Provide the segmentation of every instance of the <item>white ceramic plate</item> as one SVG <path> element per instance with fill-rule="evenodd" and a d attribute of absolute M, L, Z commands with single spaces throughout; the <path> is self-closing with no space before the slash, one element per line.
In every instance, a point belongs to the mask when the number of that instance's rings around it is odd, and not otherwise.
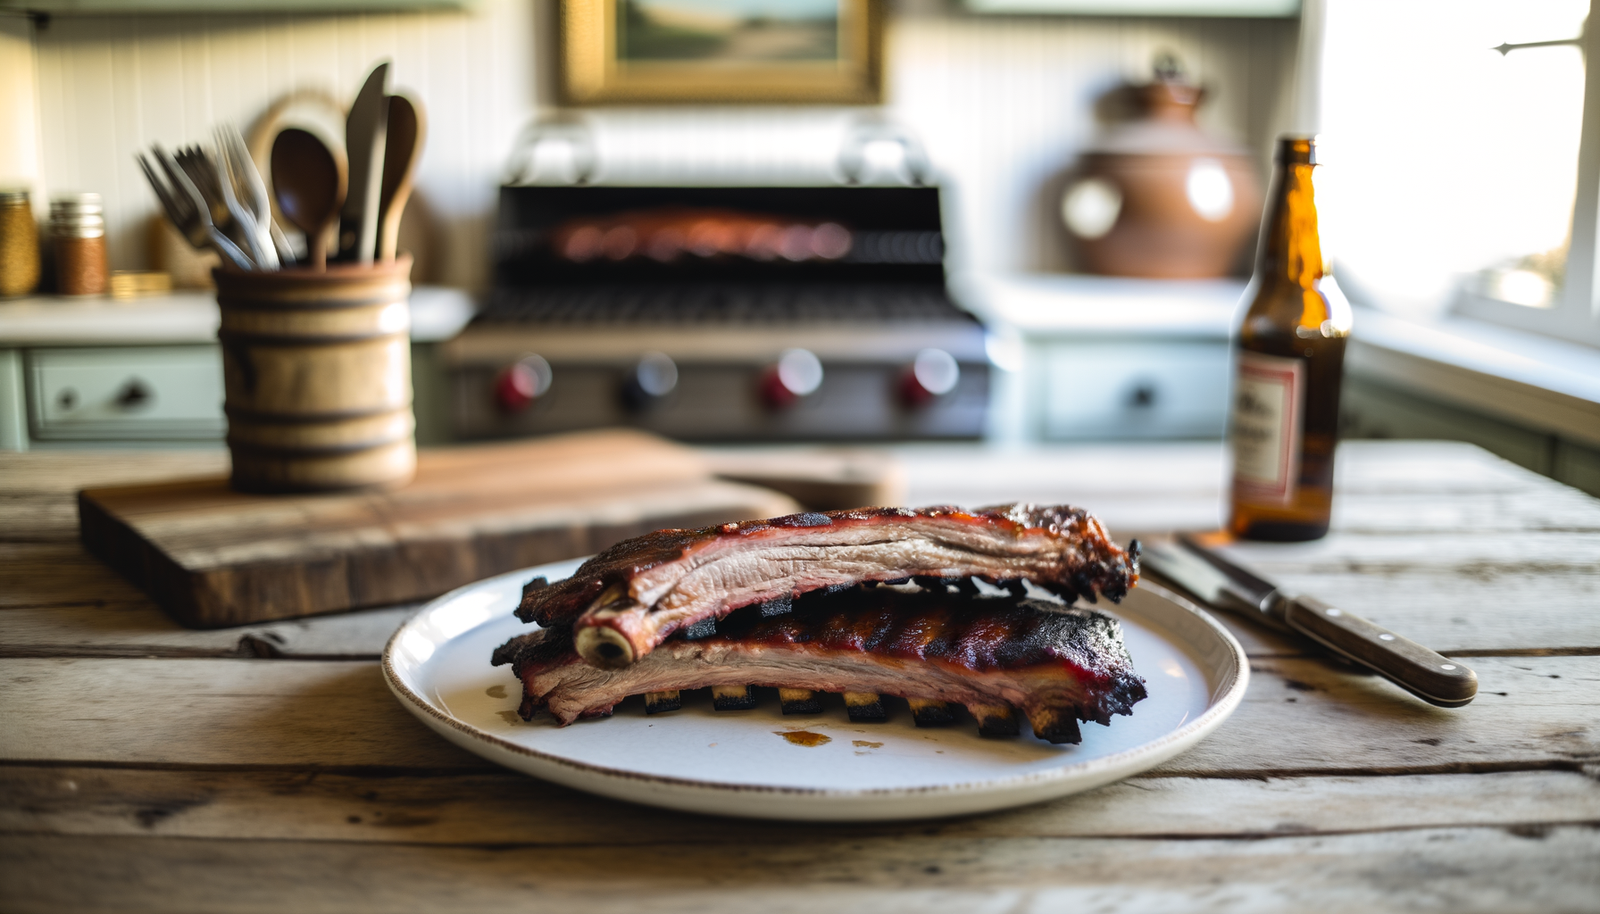
<path fill-rule="evenodd" d="M 772 691 L 754 711 L 713 712 L 708 690 L 685 693 L 683 710 L 648 717 L 638 696 L 620 703 L 613 717 L 558 727 L 545 715 L 523 723 L 516 714 L 521 688 L 509 668 L 489 665 L 493 648 L 530 628 L 512 616 L 524 583 L 539 574 L 556 581 L 573 573 L 581 559 L 488 578 L 432 601 L 398 630 L 385 649 L 382 666 L 389 686 L 405 707 L 445 738 L 492 761 L 563 785 L 624 800 L 708 814 L 800 820 L 885 820 L 946 816 L 1001 809 L 1086 790 L 1144 771 L 1184 751 L 1218 726 L 1238 706 L 1246 687 L 1249 667 L 1239 643 L 1207 614 L 1160 587 L 1142 583 L 1118 606 L 1100 605 L 1121 620 L 1128 648 L 1150 694 L 1127 717 L 1115 716 L 1109 728 L 1087 723 L 1078 746 L 1055 746 L 1027 735 L 1012 739 L 981 739 L 970 717 L 949 728 L 917 729 L 902 702 L 884 724 L 851 723 L 837 695 L 816 715 L 782 716 Z"/>

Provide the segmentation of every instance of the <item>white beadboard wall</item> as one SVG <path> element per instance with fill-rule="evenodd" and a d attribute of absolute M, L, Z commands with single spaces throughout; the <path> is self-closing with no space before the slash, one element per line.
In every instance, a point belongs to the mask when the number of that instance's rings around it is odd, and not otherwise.
<path fill-rule="evenodd" d="M 1260 151 L 1288 117 L 1296 33 L 1294 21 L 1016 17 L 975 17 L 934 9 L 893 16 L 888 39 L 888 104 L 884 110 L 679 108 L 597 109 L 588 113 L 607 180 L 826 180 L 841 133 L 852 119 L 876 114 L 906 125 L 922 137 L 948 194 L 953 266 L 981 270 L 1058 270 L 1072 267 L 1055 209 L 1063 174 L 1094 130 L 1094 100 L 1123 78 L 1145 78 L 1155 52 L 1171 48 L 1212 92 L 1202 120 Z M 430 280 L 479 289 L 486 280 L 485 244 L 498 186 L 516 134 L 553 99 L 553 0 L 482 0 L 473 11 L 303 15 L 57 17 L 35 34 L 41 182 L 52 191 L 91 190 L 105 194 L 113 268 L 146 266 L 145 227 L 155 205 L 132 156 L 153 141 L 171 145 L 204 139 L 213 123 L 229 119 L 246 128 L 274 99 L 296 88 L 320 88 L 348 98 L 375 58 L 392 58 L 394 83 L 418 93 L 428 108 L 429 136 L 418 179 L 418 209 L 429 214 L 435 243 Z"/>

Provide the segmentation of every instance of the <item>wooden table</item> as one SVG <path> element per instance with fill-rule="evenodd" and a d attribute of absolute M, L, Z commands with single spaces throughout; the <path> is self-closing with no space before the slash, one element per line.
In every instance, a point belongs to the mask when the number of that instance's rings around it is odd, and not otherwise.
<path fill-rule="evenodd" d="M 1056 802 L 974 818 L 887 825 L 792 825 L 704 818 L 603 801 L 496 768 L 436 738 L 389 697 L 375 657 L 407 607 L 223 631 L 185 631 L 76 545 L 73 488 L 218 468 L 218 453 L 0 455 L 0 908 L 9 911 L 429 911 L 450 909 L 615 912 L 1264 910 L 1600 911 L 1600 502 L 1463 445 L 1363 442 L 1342 448 L 1335 533 L 1319 543 L 1241 549 L 1260 569 L 1474 665 L 1483 691 L 1466 710 L 1440 711 L 1267 631 L 1224 617 L 1253 657 L 1249 696 L 1231 720 L 1194 750 L 1143 776 Z M 1117 533 L 1216 523 L 1221 465 L 1215 447 L 1175 445 L 1002 453 L 975 447 L 906 448 L 913 502 L 1067 498 L 1100 510 Z"/>

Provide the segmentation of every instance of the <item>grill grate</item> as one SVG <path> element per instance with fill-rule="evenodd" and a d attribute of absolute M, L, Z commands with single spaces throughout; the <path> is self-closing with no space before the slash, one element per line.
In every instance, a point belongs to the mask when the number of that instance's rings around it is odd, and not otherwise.
<path fill-rule="evenodd" d="M 969 322 L 973 319 L 955 306 L 941 289 L 920 285 L 856 284 L 843 285 L 698 283 L 675 285 L 619 285 L 591 284 L 538 288 L 501 288 L 493 291 L 477 322 L 554 325 L 679 324 L 712 325 L 754 325 L 856 323 L 932 323 Z"/>

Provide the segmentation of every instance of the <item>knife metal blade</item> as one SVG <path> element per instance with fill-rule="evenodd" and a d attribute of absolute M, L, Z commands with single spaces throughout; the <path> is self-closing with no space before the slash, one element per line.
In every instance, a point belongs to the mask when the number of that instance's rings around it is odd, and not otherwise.
<path fill-rule="evenodd" d="M 1289 630 L 1280 612 L 1274 613 L 1276 588 L 1269 585 L 1264 589 L 1250 586 L 1209 563 L 1202 557 L 1185 548 L 1155 544 L 1143 544 L 1140 560 L 1141 574 L 1150 574 L 1164 582 L 1174 584 L 1215 608 L 1247 615 L 1280 630 Z"/>
<path fill-rule="evenodd" d="M 1307 637 L 1333 653 L 1374 670 L 1429 703 L 1443 707 L 1460 707 L 1472 701 L 1477 691 L 1477 677 L 1470 668 L 1351 613 L 1307 596 L 1284 593 L 1279 587 L 1188 537 L 1180 537 L 1175 545 L 1148 544 L 1141 558 L 1141 570 L 1185 590 L 1217 609 L 1239 613 Z"/>
<path fill-rule="evenodd" d="M 340 220 L 338 260 L 368 264 L 373 262 L 379 227 L 378 220 L 387 132 L 389 63 L 385 60 L 374 67 L 359 92 L 347 115 L 346 144 L 348 160 L 348 188 Z"/>

